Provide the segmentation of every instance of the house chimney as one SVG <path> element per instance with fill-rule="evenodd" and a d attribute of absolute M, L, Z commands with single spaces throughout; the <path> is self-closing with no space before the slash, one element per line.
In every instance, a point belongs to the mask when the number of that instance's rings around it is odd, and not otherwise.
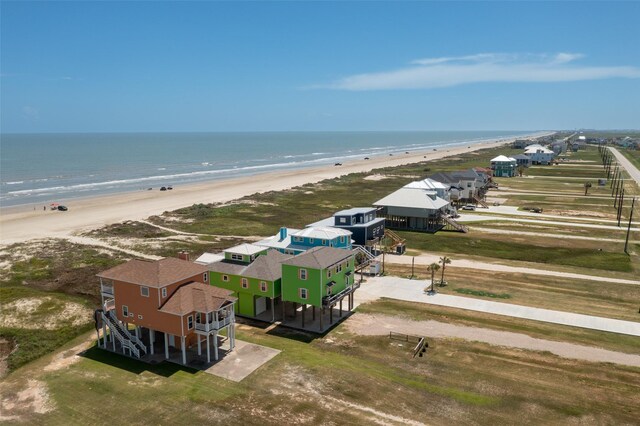
<path fill-rule="evenodd" d="M 178 253 L 178 257 L 179 259 L 189 261 L 190 259 L 189 253 L 186 251 L 183 250 Z"/>
<path fill-rule="evenodd" d="M 283 241 L 287 236 L 287 228 L 285 227 L 281 227 L 280 230 L 279 235 L 280 233 L 280 241 Z"/>

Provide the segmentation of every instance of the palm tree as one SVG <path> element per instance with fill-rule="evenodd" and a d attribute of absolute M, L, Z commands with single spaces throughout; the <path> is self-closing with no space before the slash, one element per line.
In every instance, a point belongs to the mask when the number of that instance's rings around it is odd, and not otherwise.
<path fill-rule="evenodd" d="M 439 264 L 434 262 L 427 267 L 427 271 L 431 272 L 431 287 L 430 291 L 433 292 L 434 290 L 434 281 L 435 273 L 439 270 L 440 266 Z"/>
<path fill-rule="evenodd" d="M 451 259 L 446 256 L 444 256 L 440 258 L 440 262 L 442 265 L 442 272 L 440 284 L 441 287 L 444 286 L 445 280 L 444 282 L 444 277 L 446 265 L 451 263 Z"/>
<path fill-rule="evenodd" d="M 586 182 L 584 183 L 585 191 L 585 196 L 587 195 L 588 191 L 588 189 L 592 186 L 591 182 Z"/>

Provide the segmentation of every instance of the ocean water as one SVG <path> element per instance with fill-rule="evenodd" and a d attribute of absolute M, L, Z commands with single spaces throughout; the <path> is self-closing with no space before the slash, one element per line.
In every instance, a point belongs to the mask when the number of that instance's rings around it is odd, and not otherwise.
<path fill-rule="evenodd" d="M 254 174 L 267 171 L 308 167 L 373 156 L 463 145 L 483 140 L 523 135 L 531 132 L 497 131 L 474 131 L 450 132 L 293 132 L 211 133 L 121 133 L 99 134 L 2 134 L 0 142 L 0 205 L 4 207 L 25 204 L 41 204 L 56 201 L 112 193 L 152 189 L 170 185 L 176 187 L 183 184 Z"/>

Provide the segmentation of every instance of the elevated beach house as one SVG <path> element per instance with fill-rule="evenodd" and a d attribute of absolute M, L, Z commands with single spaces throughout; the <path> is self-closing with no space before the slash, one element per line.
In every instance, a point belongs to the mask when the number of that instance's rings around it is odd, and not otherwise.
<path fill-rule="evenodd" d="M 292 257 L 275 250 L 251 244 L 244 244 L 223 250 L 224 259 L 207 264 L 210 275 L 210 285 L 231 291 L 233 296 L 238 298 L 237 309 L 238 315 L 262 319 L 273 322 L 276 320 L 276 305 L 280 303 L 282 284 L 282 262 Z"/>
<path fill-rule="evenodd" d="M 211 348 L 215 354 L 213 359 L 217 360 L 222 337 L 229 341 L 229 351 L 235 347 L 234 316 L 236 299 L 229 290 L 209 286 L 209 271 L 207 267 L 177 258 L 166 258 L 155 261 L 135 259 L 99 273 L 102 308 L 95 311 L 96 330 L 103 328 L 101 348 L 122 352 L 134 357 L 148 360 L 157 358 L 156 352 L 164 353 L 164 359 L 168 359 L 177 353 L 181 364 L 187 364 L 187 350 L 197 344 L 198 356 L 202 356 L 202 346 L 204 342 L 207 362 L 211 362 Z"/>
<path fill-rule="evenodd" d="M 531 165 L 531 158 L 528 156 L 524 154 L 519 154 L 508 158 L 515 159 L 516 161 L 516 167 L 521 167 L 519 166 L 526 167 L 530 167 Z"/>
<path fill-rule="evenodd" d="M 429 190 L 425 189 L 419 184 L 414 185 L 408 184 L 374 203 L 374 205 L 380 209 L 381 216 L 385 218 L 386 227 L 393 229 L 432 232 L 436 232 L 444 227 L 443 218 L 447 216 L 450 202 L 438 196 L 437 190 Z"/>
<path fill-rule="evenodd" d="M 538 144 L 532 145 L 526 148 L 524 154 L 528 156 L 531 160 L 531 164 L 547 165 L 552 163 L 555 156 L 555 152 Z"/>
<path fill-rule="evenodd" d="M 385 225 L 385 219 L 381 217 L 377 217 L 377 209 L 373 207 L 362 207 L 343 210 L 336 212 L 332 217 L 307 225 L 311 227 L 321 228 L 328 227 L 350 231 L 353 244 L 365 247 L 369 247 L 378 243 L 384 235 Z"/>
<path fill-rule="evenodd" d="M 295 255 L 300 254 L 314 247 L 332 247 L 352 250 L 352 232 L 345 229 L 336 228 L 325 226 L 311 226 L 300 230 L 282 227 L 277 235 L 257 242 L 254 244 L 262 247 L 275 249 L 284 254 Z"/>
<path fill-rule="evenodd" d="M 310 306 L 312 311 L 312 321 L 316 321 L 316 313 L 319 317 L 320 331 L 325 329 L 326 311 L 329 313 L 329 325 L 333 324 L 333 307 L 339 305 L 342 315 L 343 300 L 346 296 L 348 310 L 353 309 L 353 295 L 359 284 L 355 281 L 354 271 L 355 255 L 354 251 L 328 247 L 315 247 L 297 256 L 282 261 L 282 317 L 286 318 L 288 310 L 296 314 L 298 307 L 301 306 L 301 326 L 305 328 L 305 320 L 308 307 Z"/>
<path fill-rule="evenodd" d="M 507 157 L 503 155 L 499 155 L 491 160 L 490 163 L 494 178 L 495 177 L 512 177 L 517 176 L 517 160 L 513 158 Z"/>
<path fill-rule="evenodd" d="M 461 205 L 471 203 L 476 203 L 483 198 L 489 186 L 491 176 L 481 171 L 472 168 L 464 170 L 448 172 L 441 172 L 430 175 L 429 179 L 439 182 L 448 187 L 449 196 L 448 200 L 457 205 Z"/>

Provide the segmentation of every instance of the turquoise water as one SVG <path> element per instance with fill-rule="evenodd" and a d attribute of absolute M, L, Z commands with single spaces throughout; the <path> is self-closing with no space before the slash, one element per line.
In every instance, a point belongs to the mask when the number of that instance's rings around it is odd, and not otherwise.
<path fill-rule="evenodd" d="M 55 201 L 63 199 L 154 188 L 254 174 L 266 171 L 301 168 L 378 155 L 461 145 L 482 140 L 522 135 L 529 132 L 497 131 L 483 131 L 445 132 L 313 132 L 193 133 L 63 134 L 2 134 L 0 148 L 0 204 L 4 206 Z"/>

